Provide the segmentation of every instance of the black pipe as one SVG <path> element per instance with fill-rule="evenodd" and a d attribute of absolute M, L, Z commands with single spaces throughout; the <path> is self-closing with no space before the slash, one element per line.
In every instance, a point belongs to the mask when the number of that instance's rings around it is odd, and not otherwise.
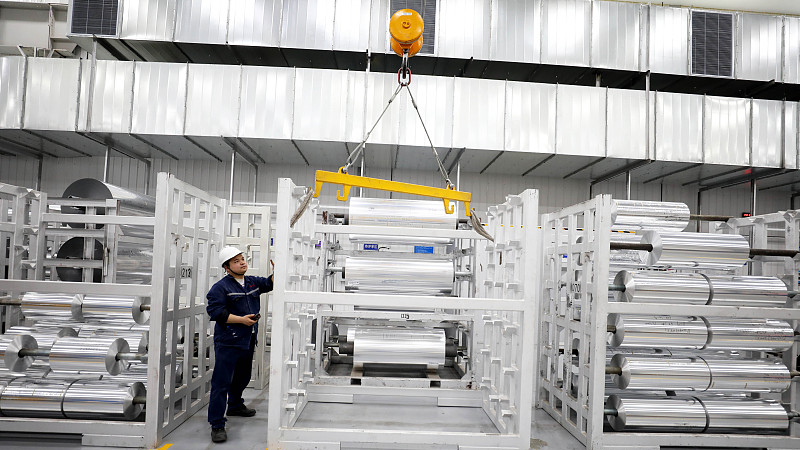
<path fill-rule="evenodd" d="M 799 252 L 796 250 L 782 249 L 750 249 L 749 257 L 760 256 L 795 257 Z M 634 250 L 651 252 L 654 247 L 650 244 L 640 243 L 610 242 L 610 250 Z"/>

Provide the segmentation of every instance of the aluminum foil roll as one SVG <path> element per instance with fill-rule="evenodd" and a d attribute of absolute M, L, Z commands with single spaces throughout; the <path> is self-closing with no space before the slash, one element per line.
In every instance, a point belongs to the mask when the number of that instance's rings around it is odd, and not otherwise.
<path fill-rule="evenodd" d="M 359 197 L 351 197 L 349 208 L 349 225 L 356 225 L 402 227 L 447 229 L 456 229 L 458 215 L 445 213 L 442 201 L 367 198 Z"/>
<path fill-rule="evenodd" d="M 149 341 L 149 332 L 135 331 L 127 331 L 115 329 L 110 329 L 100 328 L 93 333 L 92 336 L 101 337 L 118 337 L 126 340 L 132 352 L 137 353 L 147 353 Z"/>
<path fill-rule="evenodd" d="M 33 364 L 35 358 L 31 356 L 27 356 L 23 357 L 19 356 L 19 351 L 23 349 L 37 350 L 38 346 L 37 341 L 30 335 L 22 334 L 20 335 L 0 335 L 0 360 L 3 364 L 3 367 L 13 372 L 23 372 Z"/>
<path fill-rule="evenodd" d="M 645 316 L 610 314 L 608 318 L 608 324 L 616 327 L 615 333 L 609 333 L 608 344 L 613 347 L 628 347 L 640 349 L 660 348 L 681 349 L 701 349 L 705 347 L 709 338 L 708 328 L 705 321 L 698 317 L 676 316 Z"/>
<path fill-rule="evenodd" d="M 680 232 L 687 228 L 690 218 L 690 212 L 688 207 L 685 203 L 629 200 L 616 200 L 612 201 L 612 230 L 636 231 L 641 230 L 658 230 Z"/>
<path fill-rule="evenodd" d="M 446 341 L 444 329 L 382 328 L 357 327 L 354 332 L 353 363 L 357 366 L 370 363 L 395 364 L 424 365 L 428 367 L 436 367 L 445 363 L 445 349 Z"/>
<path fill-rule="evenodd" d="M 345 263 L 345 267 L 343 275 L 346 290 L 375 293 L 390 294 L 407 294 L 426 295 L 449 294 L 453 288 L 455 276 L 454 267 L 452 261 L 442 260 L 354 257 L 347 256 Z"/>
<path fill-rule="evenodd" d="M 788 415 L 780 403 L 771 401 L 745 398 L 733 399 L 709 399 L 700 397 L 708 416 L 708 427 L 710 431 L 717 429 L 745 429 L 750 430 L 755 429 L 784 430 L 788 428 Z"/>
<path fill-rule="evenodd" d="M 794 341 L 794 329 L 790 324 L 784 321 L 772 319 L 742 319 L 708 318 L 711 340 L 705 348 L 711 350 L 739 350 L 762 351 L 782 351 L 790 348 Z"/>
<path fill-rule="evenodd" d="M 610 376 L 618 389 L 657 391 L 706 391 L 711 383 L 711 372 L 707 364 L 702 359 L 677 357 L 669 358 L 634 357 L 618 354 L 612 358 L 610 365 L 621 369 L 622 374 Z"/>
<path fill-rule="evenodd" d="M 0 393 L 0 413 L 5 416 L 37 417 L 52 418 L 63 418 L 61 407 L 64 394 L 69 384 L 62 381 L 35 380 L 28 378 L 20 378 L 9 383 Z"/>
<path fill-rule="evenodd" d="M 701 274 L 691 273 L 672 273 L 648 271 L 619 271 L 614 280 L 614 284 L 625 286 L 625 292 L 615 292 L 615 300 L 625 302 L 706 305 L 711 299 L 711 293 L 707 277 Z"/>
<path fill-rule="evenodd" d="M 50 355 L 50 361 L 51 369 L 56 372 L 85 373 L 107 373 L 113 375 L 119 374 L 127 364 L 115 357 L 121 352 L 129 352 L 129 345 L 124 339 L 113 337 L 99 337 L 85 338 L 63 337 L 57 339 L 53 345 Z"/>
<path fill-rule="evenodd" d="M 21 312 L 27 319 L 36 321 L 44 319 L 67 320 L 82 320 L 81 311 L 82 295 L 78 294 L 48 294 L 29 292 L 21 298 Z"/>
<path fill-rule="evenodd" d="M 646 267 L 648 259 L 649 252 L 636 250 L 610 250 L 609 264 L 612 266 L 635 267 Z M 611 232 L 611 242 L 636 243 L 641 243 L 641 236 L 631 233 Z"/>
<path fill-rule="evenodd" d="M 610 395 L 606 403 L 606 407 L 617 411 L 617 416 L 608 416 L 609 423 L 615 431 L 641 430 L 650 431 L 701 432 L 705 430 L 707 423 L 706 411 L 701 402 L 695 398 L 632 398 Z"/>
<path fill-rule="evenodd" d="M 136 382 L 127 385 L 105 382 L 75 382 L 68 387 L 63 398 L 63 412 L 65 417 L 73 419 L 132 420 L 138 417 L 144 408 L 142 404 L 133 404 L 133 398 L 137 396 L 145 396 L 146 392 L 143 384 Z"/>
<path fill-rule="evenodd" d="M 120 241 L 117 245 L 117 250 L 114 256 L 116 266 L 116 282 L 131 284 L 150 284 L 152 276 L 152 247 L 144 245 Z M 84 237 L 75 237 L 64 242 L 57 252 L 57 258 L 62 259 L 84 259 Z M 57 273 L 60 280 L 78 282 L 83 281 L 83 269 L 74 267 L 56 267 Z M 105 250 L 103 245 L 98 239 L 93 239 L 91 260 L 100 261 L 104 259 Z M 93 269 L 92 281 L 98 283 L 102 281 L 102 269 Z"/>
<path fill-rule="evenodd" d="M 92 178 L 84 178 L 71 183 L 65 190 L 62 196 L 66 198 L 97 199 L 115 199 L 119 200 L 122 206 L 128 209 L 133 209 L 141 211 L 154 212 L 156 207 L 155 198 L 150 196 L 145 195 Z M 64 213 L 84 213 L 81 211 L 69 212 L 65 209 Z"/>
<path fill-rule="evenodd" d="M 86 295 L 83 300 L 82 309 L 82 313 L 86 321 L 103 320 L 109 320 L 118 323 L 121 321 L 131 321 L 141 324 L 148 323 L 151 311 L 142 311 L 141 307 L 145 302 L 141 297 L 129 296 L 103 295 Z"/>
<path fill-rule="evenodd" d="M 707 391 L 763 392 L 783 392 L 789 389 L 791 382 L 791 376 L 789 370 L 784 363 L 777 359 L 765 360 L 722 360 L 706 358 L 702 358 L 708 366 L 710 373 L 710 383 Z"/>
<path fill-rule="evenodd" d="M 8 329 L 5 334 L 6 336 L 21 335 L 28 335 L 32 337 L 36 340 L 38 348 L 39 349 L 49 353 L 55 340 L 60 337 L 77 337 L 78 333 L 73 329 L 68 327 L 39 329 L 30 327 L 15 326 Z M 36 357 L 45 362 L 49 362 L 49 357 Z"/>
<path fill-rule="evenodd" d="M 654 266 L 687 269 L 704 269 L 727 270 L 741 268 L 749 258 L 749 244 L 743 236 L 736 234 L 693 233 L 689 232 L 677 233 L 654 231 L 643 231 L 641 243 L 650 244 L 654 247 L 648 258 L 648 266 Z"/>
<path fill-rule="evenodd" d="M 721 306 L 779 307 L 783 307 L 787 301 L 788 290 L 785 284 L 779 278 L 763 276 L 708 276 L 713 292 L 712 305 Z"/>

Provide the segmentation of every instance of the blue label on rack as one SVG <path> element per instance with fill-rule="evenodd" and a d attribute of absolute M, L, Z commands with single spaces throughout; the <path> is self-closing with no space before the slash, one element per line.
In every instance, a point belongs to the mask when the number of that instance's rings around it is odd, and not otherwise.
<path fill-rule="evenodd" d="M 363 246 L 363 250 L 368 251 L 378 251 L 378 244 L 364 244 Z"/>
<path fill-rule="evenodd" d="M 273 246 L 273 238 L 270 238 L 270 246 Z"/>
<path fill-rule="evenodd" d="M 415 246 L 414 249 L 414 253 L 431 254 L 433 253 L 433 247 L 431 246 Z"/>

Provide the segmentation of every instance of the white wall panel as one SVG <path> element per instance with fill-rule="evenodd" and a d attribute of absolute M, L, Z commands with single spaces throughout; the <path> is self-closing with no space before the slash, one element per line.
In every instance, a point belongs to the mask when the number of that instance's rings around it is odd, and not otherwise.
<path fill-rule="evenodd" d="M 369 46 L 371 9 L 374 6 L 372 0 L 336 0 L 335 5 L 335 12 L 333 36 L 333 48 L 337 50 L 360 52 L 364 52 Z"/>
<path fill-rule="evenodd" d="M 451 78 L 428 76 L 415 76 L 413 82 L 409 87 L 417 101 L 421 116 L 425 122 L 435 146 L 444 148 L 453 146 L 455 78 Z M 399 145 L 429 146 L 428 140 L 410 101 L 409 96 L 404 93 L 400 97 L 399 105 L 400 115 L 399 119 L 402 132 L 399 136 Z"/>
<path fill-rule="evenodd" d="M 649 22 L 650 26 L 649 43 L 649 69 L 654 72 L 677 74 L 688 74 L 688 66 L 689 50 L 688 46 L 689 22 L 689 10 L 685 8 L 662 7 L 649 5 Z"/>
<path fill-rule="evenodd" d="M 784 133 L 784 167 L 790 169 L 798 169 L 798 153 L 800 153 L 800 149 L 798 149 L 798 102 L 785 102 L 784 120 L 785 124 Z"/>
<path fill-rule="evenodd" d="M 80 61 L 76 60 L 41 58 L 29 58 L 26 91 L 26 99 L 24 123 L 25 128 L 45 130 L 52 130 L 75 131 L 78 108 L 78 97 L 79 83 Z"/>
<path fill-rule="evenodd" d="M 540 59 L 541 41 L 541 0 L 493 0 L 491 4 L 491 34 L 489 59 L 493 60 L 538 63 Z"/>
<path fill-rule="evenodd" d="M 749 100 L 707 96 L 705 103 L 704 138 L 704 162 L 715 164 L 750 165 L 750 137 L 749 133 L 750 105 Z"/>
<path fill-rule="evenodd" d="M 369 48 L 372 53 L 382 53 L 390 51 L 388 26 L 391 15 L 389 11 L 390 7 L 390 0 L 373 0 L 371 3 L 370 15 Z"/>
<path fill-rule="evenodd" d="M 21 57 L 2 57 L 0 60 L 0 98 L 5 99 L 0 104 L 0 128 L 21 128 L 23 90 L 24 86 L 24 71 L 25 59 Z"/>
<path fill-rule="evenodd" d="M 463 147 L 499 150 L 503 149 L 504 141 L 505 85 L 504 81 L 455 78 L 454 92 L 453 146 L 459 148 Z"/>
<path fill-rule="evenodd" d="M 784 42 L 784 81 L 788 83 L 800 83 L 800 17 L 785 17 L 784 20 L 785 33 Z"/>
<path fill-rule="evenodd" d="M 561 0 L 557 1 L 545 1 L 543 5 L 542 26 L 542 53 L 541 62 L 549 64 L 556 64 L 586 66 L 590 65 L 591 39 L 591 14 L 592 2 L 581 0 Z"/>
<path fill-rule="evenodd" d="M 439 9 L 436 18 L 437 33 L 436 38 L 436 55 L 442 57 L 488 59 L 489 55 L 491 15 L 491 3 L 484 0 L 438 0 Z"/>
<path fill-rule="evenodd" d="M 238 119 L 240 94 L 241 66 L 206 65 L 194 64 L 189 66 L 187 89 L 186 118 L 185 133 L 189 135 L 206 136 L 235 136 L 238 130 Z"/>
<path fill-rule="evenodd" d="M 555 144 L 556 128 L 555 124 L 556 112 L 556 85 L 515 82 L 508 82 L 506 88 L 506 115 L 505 150 L 541 153 L 555 153 Z"/>
<path fill-rule="evenodd" d="M 594 8 L 592 18 L 592 66 L 634 71 L 639 70 L 640 50 L 640 13 L 642 9 L 641 5 L 617 2 L 599 1 L 601 2 L 593 2 Z"/>
<path fill-rule="evenodd" d="M 0 154 L 0 183 L 4 183 L 34 189 L 36 186 L 39 160 L 34 158 L 6 156 Z"/>
<path fill-rule="evenodd" d="M 229 7 L 229 0 L 188 0 L 178 1 L 176 20 L 175 42 L 190 42 L 216 44 L 226 44 Z"/>
<path fill-rule="evenodd" d="M 283 0 L 230 0 L 230 16 L 227 34 L 227 40 L 230 45 L 263 46 L 277 47 L 280 43 L 281 25 L 281 13 L 283 6 Z"/>
<path fill-rule="evenodd" d="M 767 81 L 772 80 L 781 80 L 781 68 L 783 29 L 782 17 L 759 14 L 750 14 L 744 13 L 737 15 L 737 24 L 736 37 L 738 41 L 738 50 L 735 60 L 735 74 L 736 78 Z"/>
<path fill-rule="evenodd" d="M 557 137 L 556 154 L 562 154 L 592 156 L 604 157 L 606 152 L 606 135 L 605 131 L 606 109 L 606 90 L 593 87 L 558 85 L 556 131 Z"/>
<path fill-rule="evenodd" d="M 294 100 L 295 106 L 292 131 L 294 138 L 306 140 L 337 141 L 344 141 L 347 124 L 348 71 L 304 69 L 297 68 L 296 73 Z M 328 95 L 319 95 L 325 91 Z"/>
<path fill-rule="evenodd" d="M 134 62 L 118 61 L 113 62 L 97 60 L 96 67 L 94 89 L 90 99 L 91 103 L 90 132 L 118 132 L 131 129 L 131 112 L 133 92 Z"/>
<path fill-rule="evenodd" d="M 149 63 L 136 62 L 134 73 L 133 106 L 131 133 L 152 134 L 183 135 L 185 118 L 186 102 L 186 84 L 188 65 L 184 64 Z"/>
<path fill-rule="evenodd" d="M 753 166 L 762 167 L 782 167 L 783 137 L 782 133 L 782 102 L 765 100 L 752 100 L 753 128 L 751 162 Z"/>
<path fill-rule="evenodd" d="M 646 141 L 647 133 L 646 93 L 643 91 L 608 89 L 608 96 L 607 157 L 644 159 L 648 158 Z M 652 126 L 654 117 L 651 112 L 650 121 Z M 653 96 L 651 92 L 651 110 L 653 103 Z"/>
<path fill-rule="evenodd" d="M 283 9 L 281 43 L 282 47 L 318 49 L 333 49 L 333 37 L 335 5 L 336 1 L 300 0 L 292 0 L 284 2 Z"/>
<path fill-rule="evenodd" d="M 174 36 L 176 12 L 178 0 L 126 0 L 121 4 L 122 10 L 122 19 L 120 33 L 120 39 L 171 41 Z"/>
<path fill-rule="evenodd" d="M 655 98 L 656 111 L 655 124 L 655 156 L 657 160 L 670 161 L 703 162 L 702 140 L 703 120 L 702 112 L 703 108 L 703 97 L 693 95 L 657 92 Z"/>
<path fill-rule="evenodd" d="M 252 137 L 286 139 L 292 136 L 292 120 L 294 112 L 294 90 L 295 68 L 243 66 L 242 71 L 241 104 L 239 115 L 239 130 L 238 135 L 242 137 Z"/>

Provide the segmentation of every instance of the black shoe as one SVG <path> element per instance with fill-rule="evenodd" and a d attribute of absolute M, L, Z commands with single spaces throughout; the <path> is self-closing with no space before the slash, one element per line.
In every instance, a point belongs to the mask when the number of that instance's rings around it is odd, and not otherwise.
<path fill-rule="evenodd" d="M 225 428 L 215 428 L 211 430 L 211 438 L 212 442 L 218 443 L 225 442 L 227 439 L 227 434 Z"/>
<path fill-rule="evenodd" d="M 248 408 L 245 406 L 232 410 L 228 410 L 227 416 L 232 416 L 251 417 L 256 414 L 256 410 Z"/>

